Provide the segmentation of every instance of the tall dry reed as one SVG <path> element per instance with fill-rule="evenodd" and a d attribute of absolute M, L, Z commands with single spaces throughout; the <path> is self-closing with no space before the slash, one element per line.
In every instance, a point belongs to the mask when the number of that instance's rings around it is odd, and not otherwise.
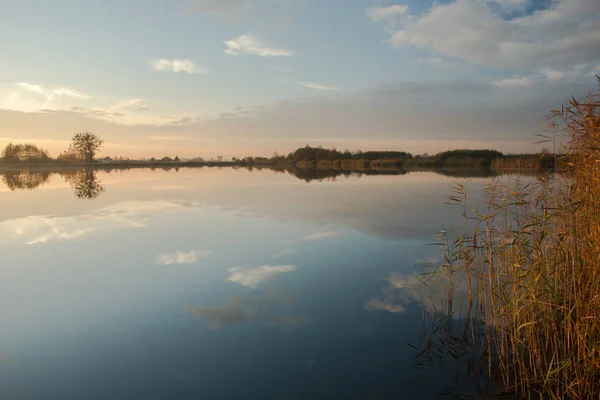
<path fill-rule="evenodd" d="M 452 345 L 452 353 L 458 359 L 470 353 L 470 362 L 493 388 L 493 394 L 502 393 L 519 398 L 600 399 L 600 79 L 598 92 L 580 100 L 572 98 L 559 110 L 552 111 L 550 127 L 554 130 L 563 126 L 568 140 L 564 149 L 563 171 L 524 181 L 517 179 L 498 179 L 486 187 L 488 202 L 483 212 L 467 209 L 467 190 L 464 184 L 455 184 L 455 194 L 448 199 L 462 207 L 464 224 L 456 233 L 444 232 L 442 238 L 444 262 L 432 273 L 423 278 L 425 285 L 438 278 L 446 297 L 446 305 L 431 316 L 431 334 L 420 355 L 440 354 L 439 345 Z M 466 289 L 459 297 L 456 293 L 457 284 Z"/>

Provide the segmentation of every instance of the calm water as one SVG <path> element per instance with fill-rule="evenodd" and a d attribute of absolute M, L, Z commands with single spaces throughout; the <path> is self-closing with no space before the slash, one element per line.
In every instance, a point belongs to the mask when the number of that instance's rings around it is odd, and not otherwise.
<path fill-rule="evenodd" d="M 431 172 L 389 176 L 338 177 L 336 181 L 306 181 L 275 172 L 207 168 L 164 171 L 136 170 L 96 174 L 92 199 L 76 197 L 82 193 L 75 179 L 52 175 L 35 190 L 10 190 L 14 183 L 0 184 L 0 244 L 3 257 L 0 267 L 0 399 L 345 399 L 430 398 L 454 384 L 455 369 L 450 365 L 415 369 L 415 351 L 407 343 L 419 342 L 422 313 L 415 264 L 439 260 L 439 249 L 429 245 L 440 228 L 458 222 L 459 211 L 444 204 L 452 179 Z M 479 194 L 487 179 L 480 178 L 470 181 L 471 193 Z"/>

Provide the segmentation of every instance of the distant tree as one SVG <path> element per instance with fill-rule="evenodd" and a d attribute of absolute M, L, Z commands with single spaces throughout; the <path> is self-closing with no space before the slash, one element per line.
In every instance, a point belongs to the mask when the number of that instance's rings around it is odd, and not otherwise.
<path fill-rule="evenodd" d="M 57 161 L 67 164 L 77 164 L 84 163 L 85 159 L 82 153 L 76 148 L 71 143 L 68 148 L 57 156 Z"/>
<path fill-rule="evenodd" d="M 92 163 L 97 152 L 102 146 L 104 142 L 96 134 L 89 132 L 75 134 L 72 140 L 73 141 L 73 145 L 84 157 L 86 163 Z"/>
<path fill-rule="evenodd" d="M 222 162 L 224 158 L 222 157 L 224 156 L 220 155 L 218 156 L 217 157 L 217 161 Z"/>
<path fill-rule="evenodd" d="M 46 162 L 50 160 L 50 158 L 47 150 L 40 148 L 33 144 L 28 143 L 22 144 L 15 144 L 9 143 L 2 152 L 2 158 L 5 163 L 33 163 Z"/>
<path fill-rule="evenodd" d="M 174 159 L 174 163 L 175 162 L 179 163 L 180 161 L 179 157 L 177 155 Z"/>

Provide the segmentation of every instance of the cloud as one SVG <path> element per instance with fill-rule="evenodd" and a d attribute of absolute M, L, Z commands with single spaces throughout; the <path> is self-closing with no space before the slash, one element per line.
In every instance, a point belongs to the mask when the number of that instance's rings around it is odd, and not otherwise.
<path fill-rule="evenodd" d="M 404 5 L 392 5 L 385 7 L 370 7 L 365 10 L 365 12 L 369 19 L 374 22 L 378 22 L 382 20 L 393 18 L 397 17 L 397 16 L 406 14 L 408 11 L 408 6 Z"/>
<path fill-rule="evenodd" d="M 410 46 L 415 48 L 428 50 L 435 54 L 463 60 L 471 64 L 509 69 L 533 69 L 550 68 L 559 69 L 582 63 L 596 62 L 600 57 L 600 17 L 597 0 L 558 0 L 551 2 L 548 8 L 507 18 L 501 11 L 513 10 L 522 6 L 524 2 L 519 0 L 507 1 L 459 0 L 445 4 L 436 3 L 428 10 L 421 14 L 408 13 L 396 16 L 396 28 L 392 29 L 386 24 L 386 28 L 390 33 L 390 42 L 394 47 Z"/>
<path fill-rule="evenodd" d="M 48 87 L 38 84 L 23 82 L 0 85 L 0 109 L 4 109 L 27 112 L 27 113 L 42 112 L 48 113 L 62 111 L 88 116 L 96 119 L 115 122 L 128 125 L 137 124 L 156 124 L 165 121 L 155 114 L 148 114 L 149 106 L 143 98 L 120 98 L 96 92 L 92 94 L 66 87 Z"/>
<path fill-rule="evenodd" d="M 578 97 L 595 88 L 594 78 L 588 76 L 573 80 L 565 79 L 550 81 L 532 72 L 488 78 L 480 81 L 387 82 L 356 91 L 331 92 L 336 96 L 321 96 L 322 92 L 316 92 L 308 97 L 247 107 L 244 113 L 232 118 L 161 117 L 151 113 L 147 120 L 140 116 L 142 122 L 151 124 L 135 124 L 126 117 L 113 117 L 119 122 L 110 122 L 75 112 L 28 113 L 0 110 L 0 118 L 5 136 L 12 138 L 26 137 L 30 139 L 65 138 L 64 132 L 75 132 L 82 129 L 101 133 L 105 140 L 125 146 L 110 154 L 134 156 L 155 157 L 169 148 L 169 153 L 184 157 L 224 155 L 228 157 L 251 153 L 272 153 L 273 149 L 293 149 L 311 143 L 352 149 L 365 148 L 395 148 L 416 153 L 426 152 L 433 153 L 450 149 L 466 147 L 494 148 L 508 152 L 539 151 L 534 134 L 543 132 L 544 118 L 550 110 L 560 106 L 565 97 L 571 95 Z M 520 90 L 502 90 L 491 84 L 492 80 L 508 79 L 516 76 L 534 80 L 534 85 L 515 88 Z M 153 136 L 189 136 L 194 140 L 163 142 L 149 139 Z M 49 146 L 52 152 L 63 151 L 63 143 Z M 4 98 L 0 87 L 0 104 Z M 565 69 L 552 68 L 558 71 L 570 71 Z"/>
<path fill-rule="evenodd" d="M 274 253 L 272 256 L 275 257 L 281 257 L 289 255 L 296 254 L 297 252 L 296 250 L 288 249 L 287 250 L 283 250 L 279 252 Z"/>
<path fill-rule="evenodd" d="M 236 56 L 244 54 L 249 54 L 264 57 L 288 57 L 293 55 L 293 51 L 281 48 L 271 47 L 260 39 L 251 34 L 245 34 L 224 42 L 226 46 L 225 53 L 229 55 Z"/>
<path fill-rule="evenodd" d="M 71 111 L 88 115 L 93 117 L 102 118 L 122 117 L 125 116 L 123 113 L 117 112 L 113 112 L 106 110 L 93 108 L 77 107 L 75 106 L 71 108 Z"/>
<path fill-rule="evenodd" d="M 162 265 L 181 264 L 190 264 L 195 263 L 198 259 L 207 258 L 212 255 L 212 250 L 191 250 L 187 252 L 163 253 L 159 254 L 156 259 L 157 263 Z"/>
<path fill-rule="evenodd" d="M 227 280 L 247 287 L 254 288 L 265 282 L 270 280 L 280 274 L 295 271 L 296 267 L 292 265 L 265 265 L 257 267 L 235 267 L 229 269 L 230 275 Z"/>
<path fill-rule="evenodd" d="M 203 13 L 218 13 L 229 12 L 235 9 L 248 4 L 250 2 L 247 0 L 194 0 L 190 2 L 189 10 L 194 12 Z"/>
<path fill-rule="evenodd" d="M 421 57 L 417 59 L 420 63 L 429 65 L 434 66 L 444 66 L 448 67 L 452 66 L 456 66 L 459 64 L 458 63 L 441 58 L 437 57 Z"/>
<path fill-rule="evenodd" d="M 156 59 L 151 62 L 154 69 L 158 71 L 169 71 L 174 73 L 183 72 L 191 74 L 202 73 L 202 74 L 209 73 L 210 69 L 204 65 L 196 65 L 194 61 L 189 60 L 185 59 L 175 59 L 171 60 L 165 59 Z"/>
<path fill-rule="evenodd" d="M 532 86 L 534 82 L 531 78 L 527 77 L 514 77 L 510 78 L 502 79 L 492 81 L 491 84 L 498 87 L 527 87 Z"/>
<path fill-rule="evenodd" d="M 134 99 L 129 99 L 125 101 L 114 106 L 114 108 L 122 110 L 146 111 L 150 108 L 149 107 L 145 102 L 144 99 L 136 98 Z"/>
<path fill-rule="evenodd" d="M 321 232 L 323 233 L 319 233 L 308 235 L 303 237 L 303 240 L 307 241 L 320 240 L 336 237 L 340 235 L 340 233 L 338 232 Z"/>
<path fill-rule="evenodd" d="M 327 85 L 318 83 L 308 82 L 299 82 L 297 83 L 306 88 L 319 90 L 328 91 L 336 91 L 340 90 L 340 89 L 334 86 Z"/>
<path fill-rule="evenodd" d="M 190 136 L 152 136 L 151 135 L 150 140 L 155 141 L 176 141 L 189 140 L 194 138 Z"/>
<path fill-rule="evenodd" d="M 62 98 L 79 99 L 90 99 L 88 95 L 73 89 L 63 87 L 55 88 L 46 88 L 41 85 L 22 82 L 18 82 L 17 86 L 30 92 L 43 97 L 43 101 L 38 108 L 42 109 L 50 107 L 53 102 Z"/>
<path fill-rule="evenodd" d="M 40 85 L 25 83 L 26 82 L 21 82 L 16 84 L 17 85 L 35 93 L 41 94 L 45 96 L 50 100 L 54 98 L 63 96 L 68 97 L 74 98 L 85 99 L 89 98 L 89 96 L 75 90 L 67 88 L 44 89 L 44 87 Z"/>
<path fill-rule="evenodd" d="M 282 66 L 277 65 L 273 65 L 272 68 L 279 71 L 287 73 L 291 73 L 295 71 L 294 70 L 290 68 L 280 67 Z"/>

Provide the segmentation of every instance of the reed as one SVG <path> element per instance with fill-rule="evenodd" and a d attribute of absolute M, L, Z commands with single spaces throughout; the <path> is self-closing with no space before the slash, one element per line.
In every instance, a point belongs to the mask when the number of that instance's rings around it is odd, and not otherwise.
<path fill-rule="evenodd" d="M 453 345 L 452 353 L 457 360 L 467 354 L 471 355 L 470 364 L 480 366 L 477 370 L 493 386 L 492 393 L 510 395 L 519 398 L 583 399 L 600 398 L 600 77 L 599 90 L 583 99 L 572 98 L 560 109 L 552 112 L 551 130 L 563 125 L 568 140 L 563 150 L 565 166 L 561 172 L 539 176 L 535 179 L 497 179 L 486 187 L 487 203 L 482 211 L 468 209 L 466 184 L 456 183 L 449 201 L 460 206 L 464 223 L 455 231 L 442 232 L 443 263 L 433 272 L 423 276 L 423 284 L 430 284 L 435 278 L 444 294 L 445 305 L 433 315 L 430 321 L 431 334 L 420 352 L 430 358 L 433 349 L 439 353 L 440 343 Z M 457 295 L 457 286 L 463 288 L 461 295 Z"/>

